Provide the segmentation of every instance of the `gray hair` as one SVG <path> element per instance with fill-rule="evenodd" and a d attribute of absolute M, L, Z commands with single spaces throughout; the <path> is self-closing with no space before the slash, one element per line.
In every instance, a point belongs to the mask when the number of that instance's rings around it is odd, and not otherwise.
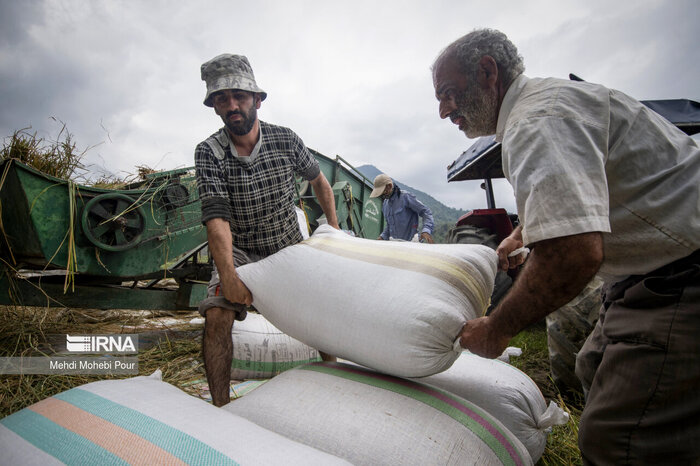
<path fill-rule="evenodd" d="M 431 69 L 433 73 L 440 64 L 447 59 L 452 58 L 456 59 L 458 68 L 472 79 L 476 79 L 479 59 L 486 55 L 491 56 L 497 63 L 499 72 L 502 76 L 502 82 L 507 85 L 524 72 L 525 68 L 522 56 L 519 55 L 516 47 L 502 32 L 491 29 L 477 29 L 458 39 L 444 49 L 435 61 Z"/>

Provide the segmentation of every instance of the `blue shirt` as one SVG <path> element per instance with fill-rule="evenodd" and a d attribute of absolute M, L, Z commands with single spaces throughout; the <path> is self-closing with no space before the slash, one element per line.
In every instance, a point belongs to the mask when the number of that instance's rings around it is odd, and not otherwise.
<path fill-rule="evenodd" d="M 423 226 L 422 231 L 432 235 L 434 223 L 431 210 L 421 202 L 411 193 L 401 191 L 399 187 L 395 186 L 394 190 L 389 199 L 383 201 L 382 209 L 386 222 L 386 226 L 381 235 L 382 240 L 389 240 L 390 238 L 410 241 L 417 232 L 418 229 L 419 217 L 423 217 Z"/>

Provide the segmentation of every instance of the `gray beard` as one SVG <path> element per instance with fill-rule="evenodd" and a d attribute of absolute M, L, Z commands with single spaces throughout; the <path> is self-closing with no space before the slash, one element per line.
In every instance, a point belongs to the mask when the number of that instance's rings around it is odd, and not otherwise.
<path fill-rule="evenodd" d="M 476 88 L 473 92 L 466 91 L 458 97 L 457 102 L 458 111 L 459 115 L 465 118 L 464 129 L 463 131 L 468 138 L 473 138 L 495 134 L 497 125 L 498 103 L 497 96 L 480 90 Z"/>

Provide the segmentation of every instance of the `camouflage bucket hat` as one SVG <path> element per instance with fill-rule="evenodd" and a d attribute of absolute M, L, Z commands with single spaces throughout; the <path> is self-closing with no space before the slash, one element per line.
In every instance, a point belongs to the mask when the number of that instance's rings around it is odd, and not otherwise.
<path fill-rule="evenodd" d="M 238 89 L 261 94 L 261 100 L 265 100 L 268 94 L 257 86 L 252 68 L 247 58 L 241 55 L 222 54 L 201 65 L 201 79 L 206 82 L 207 92 L 203 104 L 209 107 L 213 107 L 212 98 L 212 94 L 218 91 L 228 89 Z"/>

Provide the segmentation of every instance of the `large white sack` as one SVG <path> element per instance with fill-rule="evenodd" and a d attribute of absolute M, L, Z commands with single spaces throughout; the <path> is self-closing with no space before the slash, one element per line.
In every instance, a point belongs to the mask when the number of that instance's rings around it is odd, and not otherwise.
<path fill-rule="evenodd" d="M 535 463 L 539 460 L 545 449 L 547 436 L 552 426 L 564 424 L 568 421 L 568 414 L 552 401 L 548 406 L 539 388 L 530 377 L 512 365 L 496 359 L 486 359 L 465 351 L 449 369 L 439 374 L 414 380 L 443 389 L 468 400 L 483 408 L 505 425 L 526 447 Z"/>
<path fill-rule="evenodd" d="M 160 380 L 160 374 L 156 372 L 155 376 L 95 382 L 72 389 L 41 401 L 0 420 L 0 465 L 33 465 L 74 464 L 78 465 L 129 464 L 153 465 L 158 464 L 228 465 L 241 464 L 261 465 L 300 464 L 348 464 L 342 460 L 289 439 L 193 397 Z"/>
<path fill-rule="evenodd" d="M 311 363 L 282 373 L 247 395 L 230 403 L 224 409 L 289 438 L 342 458 L 356 465 L 467 465 L 532 464 L 531 457 L 519 440 L 485 410 L 468 401 L 428 385 L 375 372 L 358 366 L 338 363 Z"/>
<path fill-rule="evenodd" d="M 245 320 L 235 322 L 232 330 L 233 352 L 231 378 L 235 380 L 240 380 L 258 378 L 269 378 L 296 366 L 321 359 L 318 351 L 287 335 L 282 332 L 260 314 L 249 312 Z"/>
<path fill-rule="evenodd" d="M 237 268 L 242 280 L 251 291 L 256 309 L 283 332 L 319 350 L 389 374 L 408 377 L 427 376 L 444 370 L 449 367 L 462 351 L 457 338 L 466 321 L 482 315 L 488 305 L 493 288 L 497 262 L 496 252 L 486 246 L 458 244 L 431 244 L 369 240 L 350 236 L 323 224 L 309 239 L 284 249 L 260 261 Z"/>

